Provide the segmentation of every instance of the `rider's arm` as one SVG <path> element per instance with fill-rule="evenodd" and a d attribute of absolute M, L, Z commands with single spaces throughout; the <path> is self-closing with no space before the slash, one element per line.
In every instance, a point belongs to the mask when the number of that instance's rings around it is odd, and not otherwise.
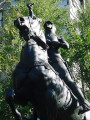
<path fill-rule="evenodd" d="M 56 41 L 52 41 L 48 39 L 46 41 L 50 48 L 51 47 L 56 48 L 60 47 L 60 42 Z"/>
<path fill-rule="evenodd" d="M 37 19 L 36 18 L 33 11 L 33 7 L 34 3 L 30 3 L 28 4 L 27 5 L 28 9 L 29 7 L 29 16 L 33 18 L 33 19 Z"/>
<path fill-rule="evenodd" d="M 69 44 L 63 39 L 65 38 L 62 38 L 61 41 L 51 41 L 47 39 L 47 44 L 51 47 L 55 48 L 59 48 L 60 47 L 65 49 L 69 48 Z"/>
<path fill-rule="evenodd" d="M 60 43 L 60 47 L 65 48 L 63 49 L 68 49 L 69 48 L 69 44 L 68 43 L 64 38 L 63 36 L 59 36 L 58 39 Z"/>

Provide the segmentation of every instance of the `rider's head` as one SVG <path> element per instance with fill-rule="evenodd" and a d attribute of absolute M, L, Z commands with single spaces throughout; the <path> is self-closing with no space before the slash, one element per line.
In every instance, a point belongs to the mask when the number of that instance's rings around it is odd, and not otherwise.
<path fill-rule="evenodd" d="M 56 28 L 54 24 L 52 22 L 49 21 L 45 22 L 44 26 L 45 30 L 46 31 L 50 31 L 54 33 L 56 32 Z"/>

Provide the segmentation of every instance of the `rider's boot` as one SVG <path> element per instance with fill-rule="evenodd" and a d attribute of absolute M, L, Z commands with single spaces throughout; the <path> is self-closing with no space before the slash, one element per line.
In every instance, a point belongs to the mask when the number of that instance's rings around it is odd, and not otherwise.
<path fill-rule="evenodd" d="M 84 113 L 85 112 L 90 110 L 90 103 L 85 99 L 83 94 L 79 88 L 77 86 L 75 82 L 72 82 L 72 85 L 70 85 L 72 91 L 74 95 L 78 98 L 79 102 L 79 103 L 82 107 L 84 109 L 80 110 L 80 114 Z"/>
<path fill-rule="evenodd" d="M 82 109 L 79 110 L 79 114 L 82 114 L 90 110 L 90 104 L 85 98 L 83 103 L 81 103 Z"/>

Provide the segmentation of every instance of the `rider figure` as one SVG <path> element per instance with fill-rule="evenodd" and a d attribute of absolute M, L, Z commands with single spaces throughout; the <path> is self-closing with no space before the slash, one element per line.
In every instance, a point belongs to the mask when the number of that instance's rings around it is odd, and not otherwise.
<path fill-rule="evenodd" d="M 72 79 L 66 66 L 65 67 L 65 63 L 63 59 L 60 54 L 59 52 L 58 54 L 58 50 L 61 46 L 61 48 L 68 49 L 69 47 L 69 45 L 62 36 L 58 36 L 55 34 L 56 30 L 56 28 L 53 23 L 52 23 L 49 21 L 47 21 L 44 25 L 45 31 L 45 35 L 48 46 L 49 44 L 48 54 L 49 58 L 49 62 L 52 66 L 59 74 L 59 75 L 61 78 L 62 79 L 63 79 L 68 86 L 76 97 L 78 98 L 80 104 L 83 108 L 84 109 L 80 112 L 84 113 L 86 111 L 90 110 L 90 103 L 84 98 L 83 94 L 79 88 L 78 88 L 76 84 Z"/>

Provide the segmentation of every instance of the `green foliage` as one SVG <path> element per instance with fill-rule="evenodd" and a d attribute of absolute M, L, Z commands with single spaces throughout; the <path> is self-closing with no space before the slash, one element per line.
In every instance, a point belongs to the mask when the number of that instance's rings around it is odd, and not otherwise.
<path fill-rule="evenodd" d="M 90 4 L 88 4 L 87 8 L 83 10 L 82 10 L 81 14 L 80 12 L 78 13 L 79 17 L 79 21 L 76 21 L 72 24 L 70 21 L 67 25 L 66 23 L 67 34 L 65 35 L 69 36 L 67 38 L 70 44 L 70 48 L 66 54 L 68 56 L 70 64 L 74 63 L 78 63 L 80 68 L 80 75 L 81 79 L 85 85 L 89 87 L 90 90 L 90 87 Z M 80 31 L 80 35 L 79 33 L 78 35 L 76 30 L 79 30 Z M 87 92 L 88 90 L 89 94 L 86 94 L 90 96 L 90 93 L 88 89 Z"/>

